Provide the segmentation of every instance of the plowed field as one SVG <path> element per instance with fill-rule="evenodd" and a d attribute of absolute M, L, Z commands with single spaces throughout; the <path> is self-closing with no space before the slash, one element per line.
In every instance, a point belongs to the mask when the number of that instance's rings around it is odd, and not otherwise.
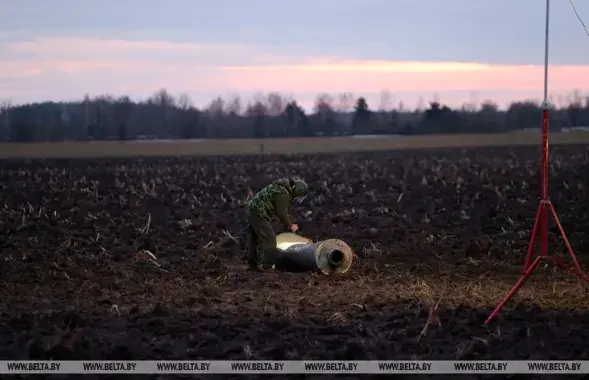
<path fill-rule="evenodd" d="M 0 242 L 2 279 L 0 283 L 0 359 L 413 359 L 589 359 L 589 296 L 586 285 L 549 265 L 540 268 L 498 319 L 488 327 L 482 325 L 490 311 L 519 276 L 538 203 L 539 179 L 537 147 L 411 151 L 278 157 L 205 157 L 0 161 Z M 351 269 L 345 276 L 331 277 L 313 273 L 245 272 L 241 244 L 245 216 L 242 208 L 248 193 L 281 176 L 300 176 L 308 181 L 312 194 L 302 205 L 293 206 L 292 214 L 307 236 L 317 240 L 336 237 L 347 242 L 358 255 Z M 569 145 L 552 150 L 550 195 L 581 262 L 586 262 L 589 245 L 589 147 Z M 556 254 L 565 252 L 556 230 L 551 224 L 551 243 Z M 428 318 L 439 321 L 422 334 Z"/>

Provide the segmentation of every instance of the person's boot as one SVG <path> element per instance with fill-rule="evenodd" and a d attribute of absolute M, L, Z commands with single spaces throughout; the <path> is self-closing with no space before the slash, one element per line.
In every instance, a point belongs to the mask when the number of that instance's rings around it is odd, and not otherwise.
<path fill-rule="evenodd" d="M 275 269 L 275 264 L 271 263 L 265 263 L 261 265 L 264 270 L 271 269 Z"/>
<path fill-rule="evenodd" d="M 258 271 L 263 270 L 263 268 L 261 264 L 261 259 L 256 246 L 248 246 L 248 248 L 246 256 L 246 260 L 248 264 L 248 268 L 247 269 L 251 271 Z"/>
<path fill-rule="evenodd" d="M 276 265 L 276 250 L 269 250 L 262 252 L 261 258 L 261 262 L 264 269 L 275 269 Z"/>

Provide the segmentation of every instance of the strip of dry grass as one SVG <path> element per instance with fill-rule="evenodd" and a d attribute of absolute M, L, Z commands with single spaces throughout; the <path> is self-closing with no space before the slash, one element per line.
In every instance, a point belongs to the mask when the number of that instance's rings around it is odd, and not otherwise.
<path fill-rule="evenodd" d="M 156 270 L 139 273 L 123 267 L 111 268 L 117 279 L 117 286 L 127 289 L 124 295 L 104 294 L 109 292 L 108 288 L 92 281 L 74 276 L 57 276 L 51 280 L 55 286 L 44 290 L 44 297 L 49 300 L 73 297 L 79 302 L 107 297 L 113 302 L 131 307 L 140 307 L 149 299 L 152 303 L 150 293 L 156 289 L 160 300 L 165 300 L 178 307 L 195 304 L 202 304 L 210 307 L 228 310 L 243 306 L 240 300 L 256 301 L 253 305 L 266 304 L 266 308 L 278 311 L 287 308 L 294 310 L 337 310 L 345 304 L 350 310 L 340 310 L 344 314 L 360 309 L 377 308 L 403 301 L 416 301 L 439 305 L 442 309 L 455 308 L 460 305 L 482 308 L 493 308 L 516 282 L 519 276 L 510 264 L 495 261 L 490 271 L 474 275 L 465 270 L 440 262 L 442 274 L 401 267 L 365 274 L 351 273 L 345 276 L 328 277 L 321 275 L 305 275 L 272 271 L 263 276 L 245 273 L 245 266 L 229 267 L 217 276 L 196 279 L 188 277 L 174 270 L 164 273 Z M 562 309 L 585 310 L 589 307 L 588 288 L 586 283 L 549 264 L 538 268 L 504 310 L 510 310 L 522 304 L 538 306 L 547 309 Z M 24 299 L 35 299 L 40 288 L 20 289 L 34 294 L 14 293 L 13 284 L 0 282 L 0 292 L 8 301 L 21 305 Z M 286 296 L 294 286 L 304 290 L 299 297 Z M 83 300 L 79 297 L 80 291 L 94 295 Z"/>
<path fill-rule="evenodd" d="M 482 147 L 530 145 L 540 145 L 541 137 L 539 133 L 520 132 L 522 133 L 451 135 L 405 136 L 370 138 L 351 138 L 347 137 L 331 138 L 248 139 L 175 140 L 171 141 L 136 142 L 75 142 L 53 143 L 0 143 L 0 159 L 19 158 L 79 158 L 102 157 L 159 156 L 176 156 L 185 155 L 190 156 L 268 154 L 297 153 L 322 153 L 437 148 Z M 550 138 L 551 144 L 589 144 L 589 133 L 583 132 L 551 134 Z"/>

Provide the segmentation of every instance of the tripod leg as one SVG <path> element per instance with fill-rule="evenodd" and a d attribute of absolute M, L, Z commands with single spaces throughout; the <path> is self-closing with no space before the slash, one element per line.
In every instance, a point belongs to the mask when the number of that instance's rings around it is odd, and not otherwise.
<path fill-rule="evenodd" d="M 485 324 L 489 324 L 492 319 L 499 313 L 504 306 L 517 292 L 521 288 L 537 266 L 542 258 L 539 255 L 531 264 L 528 269 L 524 272 L 520 278 L 507 294 L 504 297 L 501 301 L 489 316 L 485 322 Z"/>
<path fill-rule="evenodd" d="M 537 211 L 535 220 L 531 234 L 530 240 L 527 251 L 526 255 L 526 259 L 524 264 L 523 273 L 525 273 L 529 267 L 532 261 L 532 256 L 537 235 L 540 220 L 541 216 L 541 211 L 542 205 L 540 204 Z"/>
<path fill-rule="evenodd" d="M 576 272 L 582 275 L 582 270 L 579 263 L 576 255 L 573 249 L 563 228 L 553 205 L 549 202 L 549 206 L 552 216 L 559 231 L 566 247 L 569 255 L 572 261 Z"/>
<path fill-rule="evenodd" d="M 545 258 L 548 254 L 548 205 L 550 205 L 550 201 L 541 201 L 540 207 L 542 209 L 540 218 L 541 220 L 541 225 L 539 226 L 541 235 L 540 240 L 540 256 Z"/>

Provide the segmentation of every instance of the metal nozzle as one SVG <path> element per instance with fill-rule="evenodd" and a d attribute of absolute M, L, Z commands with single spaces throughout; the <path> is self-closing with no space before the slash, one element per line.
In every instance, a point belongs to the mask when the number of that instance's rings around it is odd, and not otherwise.
<path fill-rule="evenodd" d="M 354 256 L 351 248 L 344 242 L 338 239 L 329 239 L 324 241 L 312 244 L 316 246 L 316 260 L 317 266 L 324 274 L 339 273 L 346 273 L 352 265 Z"/>
<path fill-rule="evenodd" d="M 337 267 L 341 265 L 344 259 L 344 254 L 342 251 L 338 250 L 333 250 L 328 254 L 330 265 Z"/>

